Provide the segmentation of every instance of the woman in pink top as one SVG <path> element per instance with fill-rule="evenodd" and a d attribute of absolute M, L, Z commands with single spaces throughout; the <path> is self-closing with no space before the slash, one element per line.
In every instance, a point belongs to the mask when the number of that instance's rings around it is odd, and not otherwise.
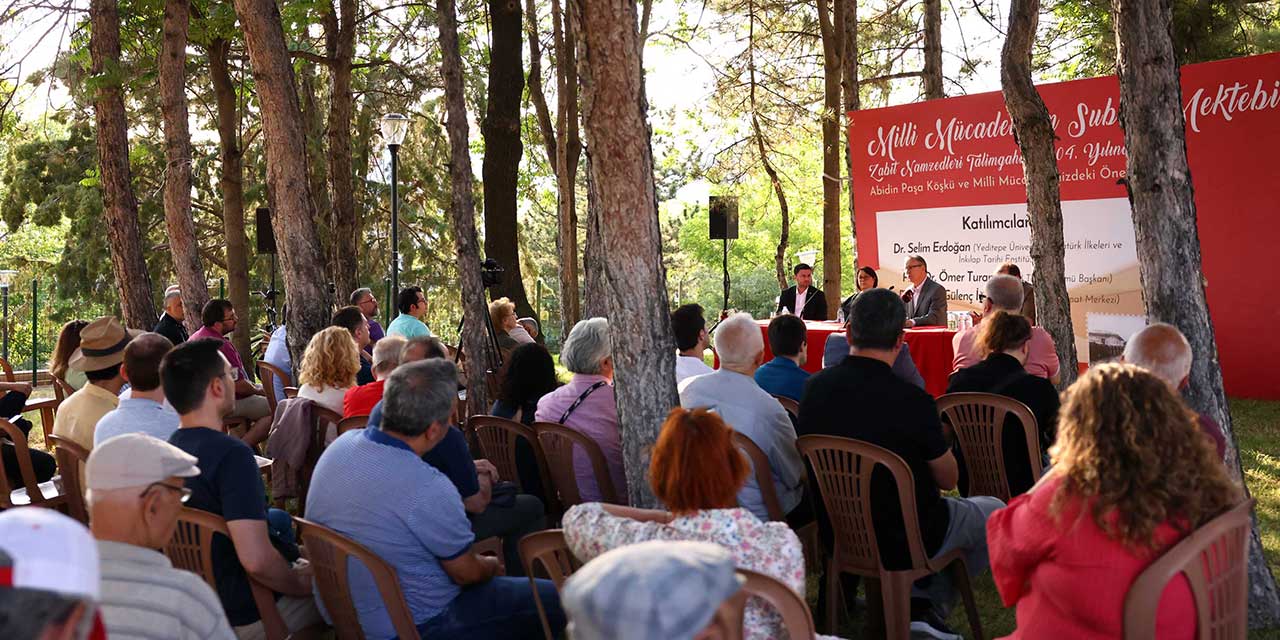
<path fill-rule="evenodd" d="M 1124 599 L 1135 578 L 1159 555 L 1196 528 L 1239 501 L 1239 490 L 1228 478 L 1210 443 L 1200 433 L 1193 414 L 1161 379 L 1133 365 L 1107 364 L 1093 368 L 1064 393 L 1056 443 L 1050 451 L 1055 466 L 1031 490 L 988 519 L 988 542 L 993 576 L 1005 605 L 1017 605 L 1017 628 L 1010 638 L 1069 638 L 1084 640 L 1122 637 Z M 1179 575 L 1164 591 L 1157 618 L 1156 638 L 1194 638 L 1195 610 L 1187 581 Z"/>

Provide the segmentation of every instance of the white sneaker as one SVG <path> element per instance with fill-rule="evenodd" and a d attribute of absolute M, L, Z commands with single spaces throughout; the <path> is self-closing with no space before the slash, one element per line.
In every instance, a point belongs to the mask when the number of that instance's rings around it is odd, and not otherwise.
<path fill-rule="evenodd" d="M 910 636 L 913 640 L 917 639 L 928 640 L 963 640 L 962 636 L 958 634 L 944 632 L 937 629 L 928 623 L 923 621 L 912 621 L 910 625 Z"/>

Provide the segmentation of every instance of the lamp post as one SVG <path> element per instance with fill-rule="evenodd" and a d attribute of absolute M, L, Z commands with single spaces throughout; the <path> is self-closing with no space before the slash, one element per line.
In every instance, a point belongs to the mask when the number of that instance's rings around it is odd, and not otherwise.
<path fill-rule="evenodd" d="M 2 314 L 0 314 L 0 321 L 3 325 L 3 339 L 2 348 L 0 348 L 0 357 L 7 362 L 9 355 L 9 292 L 13 277 L 17 274 L 17 271 L 11 270 L 0 270 L 0 298 L 2 298 Z"/>
<path fill-rule="evenodd" d="M 381 118 L 381 133 L 391 155 L 391 252 L 391 282 L 393 295 L 398 295 L 399 289 L 399 281 L 398 274 L 400 266 L 398 243 L 398 151 L 407 131 L 409 120 L 406 116 L 398 113 L 390 113 Z"/>

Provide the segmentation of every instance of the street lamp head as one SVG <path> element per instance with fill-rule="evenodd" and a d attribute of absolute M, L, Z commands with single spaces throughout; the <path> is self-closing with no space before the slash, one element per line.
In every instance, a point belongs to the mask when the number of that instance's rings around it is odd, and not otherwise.
<path fill-rule="evenodd" d="M 808 264 L 812 264 L 816 258 L 819 251 L 815 250 L 798 251 L 796 255 L 801 262 Z"/>
<path fill-rule="evenodd" d="M 399 147 L 403 141 L 407 132 L 409 124 L 409 118 L 404 115 L 397 113 L 391 113 L 382 117 L 381 122 L 381 130 L 382 136 L 387 145 L 391 147 Z"/>
<path fill-rule="evenodd" d="M 0 270 L 0 287 L 9 288 L 18 272 L 15 270 Z"/>

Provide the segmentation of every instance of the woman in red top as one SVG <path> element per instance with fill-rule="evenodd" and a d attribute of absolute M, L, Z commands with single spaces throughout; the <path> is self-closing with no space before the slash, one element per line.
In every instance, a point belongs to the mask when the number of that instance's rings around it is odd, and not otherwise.
<path fill-rule="evenodd" d="M 1017 604 L 1017 628 L 1010 638 L 1070 638 L 1082 640 L 1122 637 L 1124 597 L 1135 578 L 1163 551 L 1240 499 L 1239 489 L 1229 480 L 1210 443 L 1200 433 L 1194 415 L 1160 379 L 1132 365 L 1107 364 L 1092 368 L 1064 393 L 1056 443 L 1050 450 L 1054 466 L 1031 490 L 991 516 L 988 522 L 988 541 L 992 572 L 1005 606 Z M 1161 599 L 1156 636 L 1160 638 L 1193 638 L 1196 630 L 1195 609 L 1186 579 L 1180 576 L 1168 585 Z"/>

